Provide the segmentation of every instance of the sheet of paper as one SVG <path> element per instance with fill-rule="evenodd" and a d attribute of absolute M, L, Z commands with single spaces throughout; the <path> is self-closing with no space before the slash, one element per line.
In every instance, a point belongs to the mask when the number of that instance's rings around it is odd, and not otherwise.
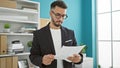
<path fill-rule="evenodd" d="M 77 53 L 81 52 L 81 50 L 86 46 L 84 45 L 82 46 L 63 46 L 59 52 L 59 54 L 55 55 L 55 59 L 61 59 L 66 60 L 66 58 L 73 55 L 74 54 L 79 54 Z"/>

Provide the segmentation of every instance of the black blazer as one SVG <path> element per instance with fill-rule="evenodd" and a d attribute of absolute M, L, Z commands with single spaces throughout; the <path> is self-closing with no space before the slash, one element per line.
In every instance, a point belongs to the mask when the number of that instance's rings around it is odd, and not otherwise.
<path fill-rule="evenodd" d="M 49 23 L 48 25 L 39 30 L 38 30 L 34 32 L 33 41 L 33 45 L 30 51 L 30 56 L 29 56 L 32 63 L 35 65 L 39 66 L 41 68 L 57 68 L 57 60 L 54 60 L 51 65 L 43 65 L 42 62 L 42 57 L 47 54 L 54 54 L 55 55 L 56 54 L 55 51 L 53 42 L 52 37 L 50 32 Z M 73 31 L 61 26 L 61 31 L 62 39 L 62 43 L 61 47 L 62 45 L 69 46 L 76 46 L 76 42 L 75 38 L 74 33 Z M 73 68 L 74 64 L 66 61 L 64 59 L 63 62 L 63 67 L 66 68 Z M 82 61 L 78 63 L 82 63 L 83 59 L 83 58 L 82 54 L 80 54 L 82 58 Z"/>

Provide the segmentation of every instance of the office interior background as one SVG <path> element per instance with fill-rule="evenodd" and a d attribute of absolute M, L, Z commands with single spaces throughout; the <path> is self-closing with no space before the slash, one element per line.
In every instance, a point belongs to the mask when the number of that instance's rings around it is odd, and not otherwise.
<path fill-rule="evenodd" d="M 63 26 L 65 26 L 73 30 L 74 30 L 77 41 L 78 46 L 79 45 L 82 43 L 83 43 L 88 46 L 87 51 L 87 57 L 92 57 L 93 59 L 93 64 L 94 68 L 96 68 L 99 66 L 102 68 L 120 68 L 120 57 L 119 53 L 120 43 L 120 33 L 119 29 L 120 23 L 119 24 L 120 20 L 120 3 L 119 5 L 120 1 L 118 0 L 63 0 L 67 3 L 68 7 L 67 14 L 68 14 L 68 18 L 64 21 Z M 31 0 L 33 1 L 40 2 L 40 18 L 45 18 L 49 19 L 49 17 L 50 3 L 54 1 L 55 0 Z"/>

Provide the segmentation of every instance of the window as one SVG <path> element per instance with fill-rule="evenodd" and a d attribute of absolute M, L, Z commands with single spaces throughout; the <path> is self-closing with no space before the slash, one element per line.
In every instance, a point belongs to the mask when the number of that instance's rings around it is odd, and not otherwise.
<path fill-rule="evenodd" d="M 120 0 L 97 0 L 97 30 L 98 34 L 97 32 L 98 36 L 97 34 L 98 38 L 97 40 L 98 42 L 98 65 L 102 66 L 100 67 L 103 68 L 111 68 L 109 67 L 116 68 L 120 68 L 120 64 L 119 66 L 120 60 L 119 62 L 120 58 L 119 59 L 120 55 L 117 53 L 119 53 L 120 45 L 120 29 L 119 31 L 120 27 L 120 6 L 119 8 L 120 4 L 119 5 L 120 1 Z"/>

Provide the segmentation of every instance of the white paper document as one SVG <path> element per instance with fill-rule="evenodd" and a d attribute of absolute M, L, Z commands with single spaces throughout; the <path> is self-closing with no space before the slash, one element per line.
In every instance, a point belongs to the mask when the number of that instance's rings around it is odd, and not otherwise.
<path fill-rule="evenodd" d="M 85 45 L 81 46 L 63 46 L 59 52 L 60 53 L 55 55 L 55 59 L 61 59 L 66 60 L 67 57 L 68 59 L 68 57 L 73 55 L 74 54 L 79 54 L 77 53 L 81 52 L 81 50 L 86 46 Z"/>

